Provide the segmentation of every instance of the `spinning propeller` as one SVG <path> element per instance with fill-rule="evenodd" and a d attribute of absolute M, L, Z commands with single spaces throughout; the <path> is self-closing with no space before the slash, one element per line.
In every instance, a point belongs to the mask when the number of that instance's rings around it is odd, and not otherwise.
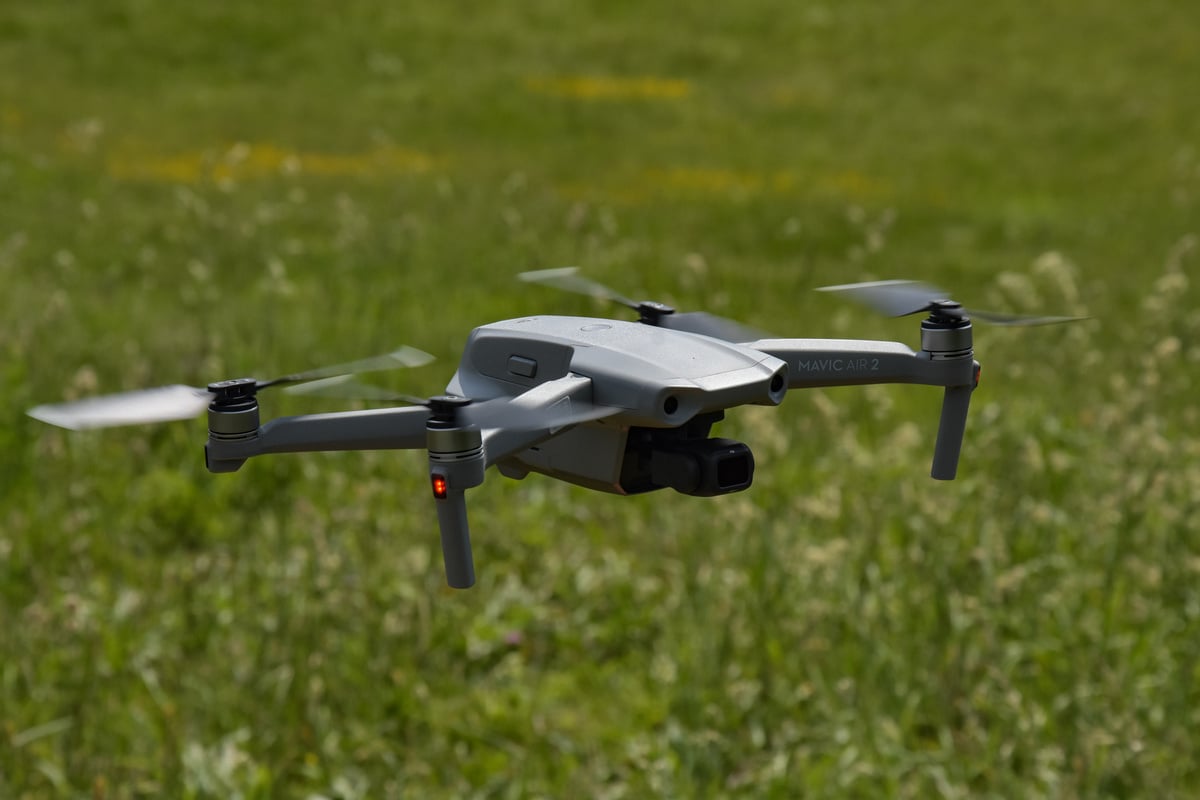
<path fill-rule="evenodd" d="M 676 312 L 673 307 L 654 301 L 634 301 L 604 285 L 582 276 L 576 267 L 565 267 L 520 273 L 518 277 L 525 282 L 536 283 L 616 303 L 638 311 L 640 322 L 669 329 L 699 334 L 731 342 L 750 342 L 765 338 L 764 333 L 730 319 L 703 312 Z"/>
<path fill-rule="evenodd" d="M 1078 321 L 1087 318 L 1072 316 L 1034 316 L 1016 315 L 963 308 L 960 304 L 948 298 L 948 294 L 939 288 L 915 281 L 901 280 L 886 280 L 820 287 L 818 291 L 842 294 L 885 315 L 897 317 L 928 311 L 934 317 L 959 320 L 973 319 L 1004 326 L 1033 326 Z"/>
<path fill-rule="evenodd" d="M 111 394 L 74 401 L 37 406 L 27 413 L 34 418 L 60 427 L 77 430 L 182 420 L 199 416 L 220 394 L 236 388 L 241 396 L 252 398 L 260 389 L 330 379 L 340 376 L 405 367 L 421 366 L 432 361 L 433 356 L 406 345 L 390 353 L 350 362 L 282 376 L 268 380 L 240 379 L 210 384 L 206 389 L 184 385 L 174 385 Z"/>
<path fill-rule="evenodd" d="M 608 407 L 577 403 L 565 403 L 546 409 L 539 409 L 536 414 L 516 398 L 508 396 L 476 399 L 453 395 L 444 395 L 425 398 L 391 391 L 356 379 L 354 374 L 345 374 L 287 387 L 285 394 L 393 403 L 403 403 L 430 409 L 431 418 L 441 414 L 447 422 L 453 422 L 455 427 L 474 427 L 485 429 L 533 430 L 547 428 L 560 428 L 599 418 L 612 412 Z"/>

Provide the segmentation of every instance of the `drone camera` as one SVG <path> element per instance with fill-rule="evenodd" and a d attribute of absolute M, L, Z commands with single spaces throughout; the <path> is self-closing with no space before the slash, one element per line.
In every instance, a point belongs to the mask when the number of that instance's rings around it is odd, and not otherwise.
<path fill-rule="evenodd" d="M 682 440 L 661 445 L 652 449 L 650 457 L 650 479 L 656 486 L 668 486 L 681 493 L 694 496 L 714 496 L 745 490 L 752 484 L 754 465 L 752 450 L 744 443 L 725 438 L 710 438 L 697 440 Z"/>
<path fill-rule="evenodd" d="M 683 494 L 694 496 L 714 496 L 745 490 L 752 484 L 755 460 L 750 449 L 745 443 L 722 438 L 672 437 L 652 434 L 628 448 L 625 455 L 620 484 L 624 493 L 633 494 L 669 487 Z"/>
<path fill-rule="evenodd" d="M 742 491 L 749 488 L 754 476 L 754 455 L 746 445 L 732 439 L 684 439 L 661 444 L 650 451 L 649 466 L 649 478 L 653 485 L 660 487 L 669 486 L 679 493 L 705 497 Z"/>
<path fill-rule="evenodd" d="M 746 445 L 734 441 L 724 455 L 716 461 L 716 470 L 717 486 L 723 492 L 743 489 L 748 487 L 752 481 L 754 463 L 752 453 Z"/>

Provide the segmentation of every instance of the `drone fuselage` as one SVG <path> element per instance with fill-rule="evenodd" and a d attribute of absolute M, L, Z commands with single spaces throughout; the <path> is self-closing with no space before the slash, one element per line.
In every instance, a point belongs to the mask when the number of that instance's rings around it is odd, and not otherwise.
<path fill-rule="evenodd" d="M 754 464 L 748 448 L 739 443 L 707 438 L 709 429 L 725 409 L 745 404 L 778 405 L 787 391 L 787 363 L 771 355 L 739 344 L 635 322 L 583 317 L 535 316 L 483 325 L 472 332 L 458 369 L 446 390 L 453 394 L 481 398 L 519 395 L 545 382 L 573 375 L 590 379 L 593 405 L 614 410 L 605 418 L 576 426 L 495 462 L 503 474 L 519 478 L 533 471 L 602 491 L 627 494 L 671 486 L 688 494 L 717 494 L 749 487 Z"/>
<path fill-rule="evenodd" d="M 478 327 L 471 333 L 459 366 L 447 389 L 450 393 L 476 398 L 514 396 L 545 382 L 571 374 L 591 378 L 593 388 L 592 404 L 621 410 L 611 421 L 650 427 L 678 427 L 697 414 L 745 404 L 779 405 L 787 389 L 787 365 L 781 359 L 748 347 L 707 337 L 634 322 L 586 317 L 538 316 L 504 321 Z"/>

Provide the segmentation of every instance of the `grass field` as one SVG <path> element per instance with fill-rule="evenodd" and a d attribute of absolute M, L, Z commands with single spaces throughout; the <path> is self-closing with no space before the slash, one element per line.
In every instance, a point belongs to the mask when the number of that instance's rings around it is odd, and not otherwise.
<path fill-rule="evenodd" d="M 1170 0 L 973 4 L 951 2 L 731 3 L 199 3 L 43 1 L 0 5 L 0 775 L 0 796 L 121 798 L 1188 797 L 1200 794 L 1200 439 L 1193 378 L 1200 373 L 1200 45 L 1200 5 Z M 471 497 L 479 586 L 465 593 L 446 589 L 422 453 L 347 453 L 261 458 L 233 476 L 204 471 L 204 421 L 69 435 L 23 416 L 29 406 L 98 392 L 304 369 L 413 344 L 440 361 L 383 379 L 409 394 L 439 393 L 472 326 L 529 313 L 619 313 L 588 300 L 514 282 L 516 272 L 571 264 L 627 293 L 736 317 L 781 335 L 886 338 L 917 346 L 916 321 L 878 319 L 811 289 L 830 283 L 903 276 L 935 282 L 975 307 L 1093 316 L 1074 327 L 976 331 L 983 381 L 975 397 L 958 481 L 928 479 L 940 393 L 921 387 L 794 392 L 779 409 L 741 409 L 718 429 L 754 447 L 759 469 L 750 492 L 714 499 L 598 495 L 535 476 L 519 484 L 494 475 Z M 330 400 L 264 398 L 266 416 L 338 408 Z"/>

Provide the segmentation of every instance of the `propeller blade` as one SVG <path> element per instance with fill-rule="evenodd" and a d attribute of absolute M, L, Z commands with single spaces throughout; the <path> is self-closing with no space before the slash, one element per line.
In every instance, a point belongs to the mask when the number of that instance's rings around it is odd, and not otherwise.
<path fill-rule="evenodd" d="M 643 315 L 643 322 L 653 319 L 652 324 L 669 329 L 701 334 L 732 342 L 747 342 L 767 338 L 764 333 L 732 320 L 703 312 L 674 313 L 672 309 L 653 303 L 638 303 L 605 286 L 580 275 L 577 267 L 565 267 L 521 273 L 518 277 L 522 281 L 541 284 L 615 302 L 636 310 Z"/>
<path fill-rule="evenodd" d="M 948 299 L 949 295 L 942 290 L 927 284 L 905 280 L 885 280 L 819 287 L 818 291 L 843 294 L 886 315 L 898 317 L 920 312 L 926 310 L 933 301 Z"/>
<path fill-rule="evenodd" d="M 105 395 L 71 402 L 36 406 L 27 413 L 34 418 L 57 426 L 75 430 L 174 421 L 193 418 L 204 412 L 215 396 L 205 389 L 181 385 L 163 387 Z M 418 349 L 405 346 L 387 354 L 284 376 L 255 384 L 255 391 L 273 386 L 333 379 L 348 374 L 424 365 L 434 358 Z M 312 393 L 321 394 L 321 386 Z"/>
<path fill-rule="evenodd" d="M 415 400 L 381 387 L 356 380 L 354 375 L 344 374 L 287 386 L 282 390 L 284 394 L 306 396 L 379 401 Z M 419 404 L 425 404 L 422 400 Z"/>
<path fill-rule="evenodd" d="M 459 425 L 493 429 L 529 430 L 559 428 L 611 415 L 613 411 L 605 407 L 582 404 L 565 399 L 548 408 L 531 406 L 523 402 L 520 397 L 503 396 L 471 402 L 458 408 L 454 412 Z M 355 380 L 353 376 L 336 376 L 283 389 L 288 394 L 311 396 L 345 398 L 383 402 L 402 402 L 431 408 L 434 400 L 395 392 Z"/>
<path fill-rule="evenodd" d="M 886 280 L 833 286 L 819 287 L 817 291 L 823 291 L 843 294 L 886 315 L 898 317 L 934 309 L 935 305 L 949 300 L 948 294 L 941 289 L 920 282 L 903 280 Z M 956 304 L 948 303 L 944 306 L 938 306 L 937 313 L 955 317 L 965 316 L 971 319 L 1001 326 L 1033 326 L 1063 323 L 1089 319 L 1084 316 L 1021 315 L 960 308 Z"/>
<path fill-rule="evenodd" d="M 403 367 L 415 367 L 424 365 L 434 360 L 433 356 L 415 348 L 404 346 L 394 351 L 385 354 L 284 376 L 257 384 L 259 389 L 270 386 L 300 383 L 346 375 L 388 370 Z"/>
<path fill-rule="evenodd" d="M 686 312 L 663 315 L 659 321 L 660 326 L 669 329 L 699 334 L 731 342 L 752 342 L 769 337 L 765 333 L 733 320 L 704 312 Z"/>
<path fill-rule="evenodd" d="M 473 402 L 459 407 L 455 412 L 458 425 L 485 428 L 502 428 L 520 430 L 532 430 L 542 428 L 557 428 L 607 416 L 614 412 L 608 408 L 562 400 L 550 408 L 532 407 L 521 402 L 519 397 L 502 396 Z M 386 402 L 402 402 L 418 406 L 431 407 L 434 400 L 395 392 L 373 385 L 355 381 L 352 376 L 338 376 L 283 389 L 286 394 Z"/>
<path fill-rule="evenodd" d="M 519 273 L 518 277 L 521 281 L 540 284 L 589 296 L 594 298 L 612 301 L 636 309 L 640 307 L 638 303 L 620 294 L 611 288 L 580 275 L 577 267 L 564 267 Z"/>
<path fill-rule="evenodd" d="M 31 417 L 50 424 L 73 430 L 80 430 L 138 424 L 182 420 L 196 417 L 207 408 L 214 395 L 203 389 L 182 385 L 172 385 L 163 387 L 119 393 L 56 404 L 40 405 L 27 411 Z"/>
<path fill-rule="evenodd" d="M 1003 326 L 1036 326 L 1081 321 L 1090 319 L 1086 316 L 1033 316 L 1017 315 L 968 309 L 965 312 L 969 318 L 987 322 L 994 325 Z"/>
<path fill-rule="evenodd" d="M 354 375 L 340 375 L 286 387 L 282 390 L 284 394 L 381 402 L 400 402 L 413 405 L 427 407 L 431 405 L 430 399 L 397 392 L 357 380 Z"/>

